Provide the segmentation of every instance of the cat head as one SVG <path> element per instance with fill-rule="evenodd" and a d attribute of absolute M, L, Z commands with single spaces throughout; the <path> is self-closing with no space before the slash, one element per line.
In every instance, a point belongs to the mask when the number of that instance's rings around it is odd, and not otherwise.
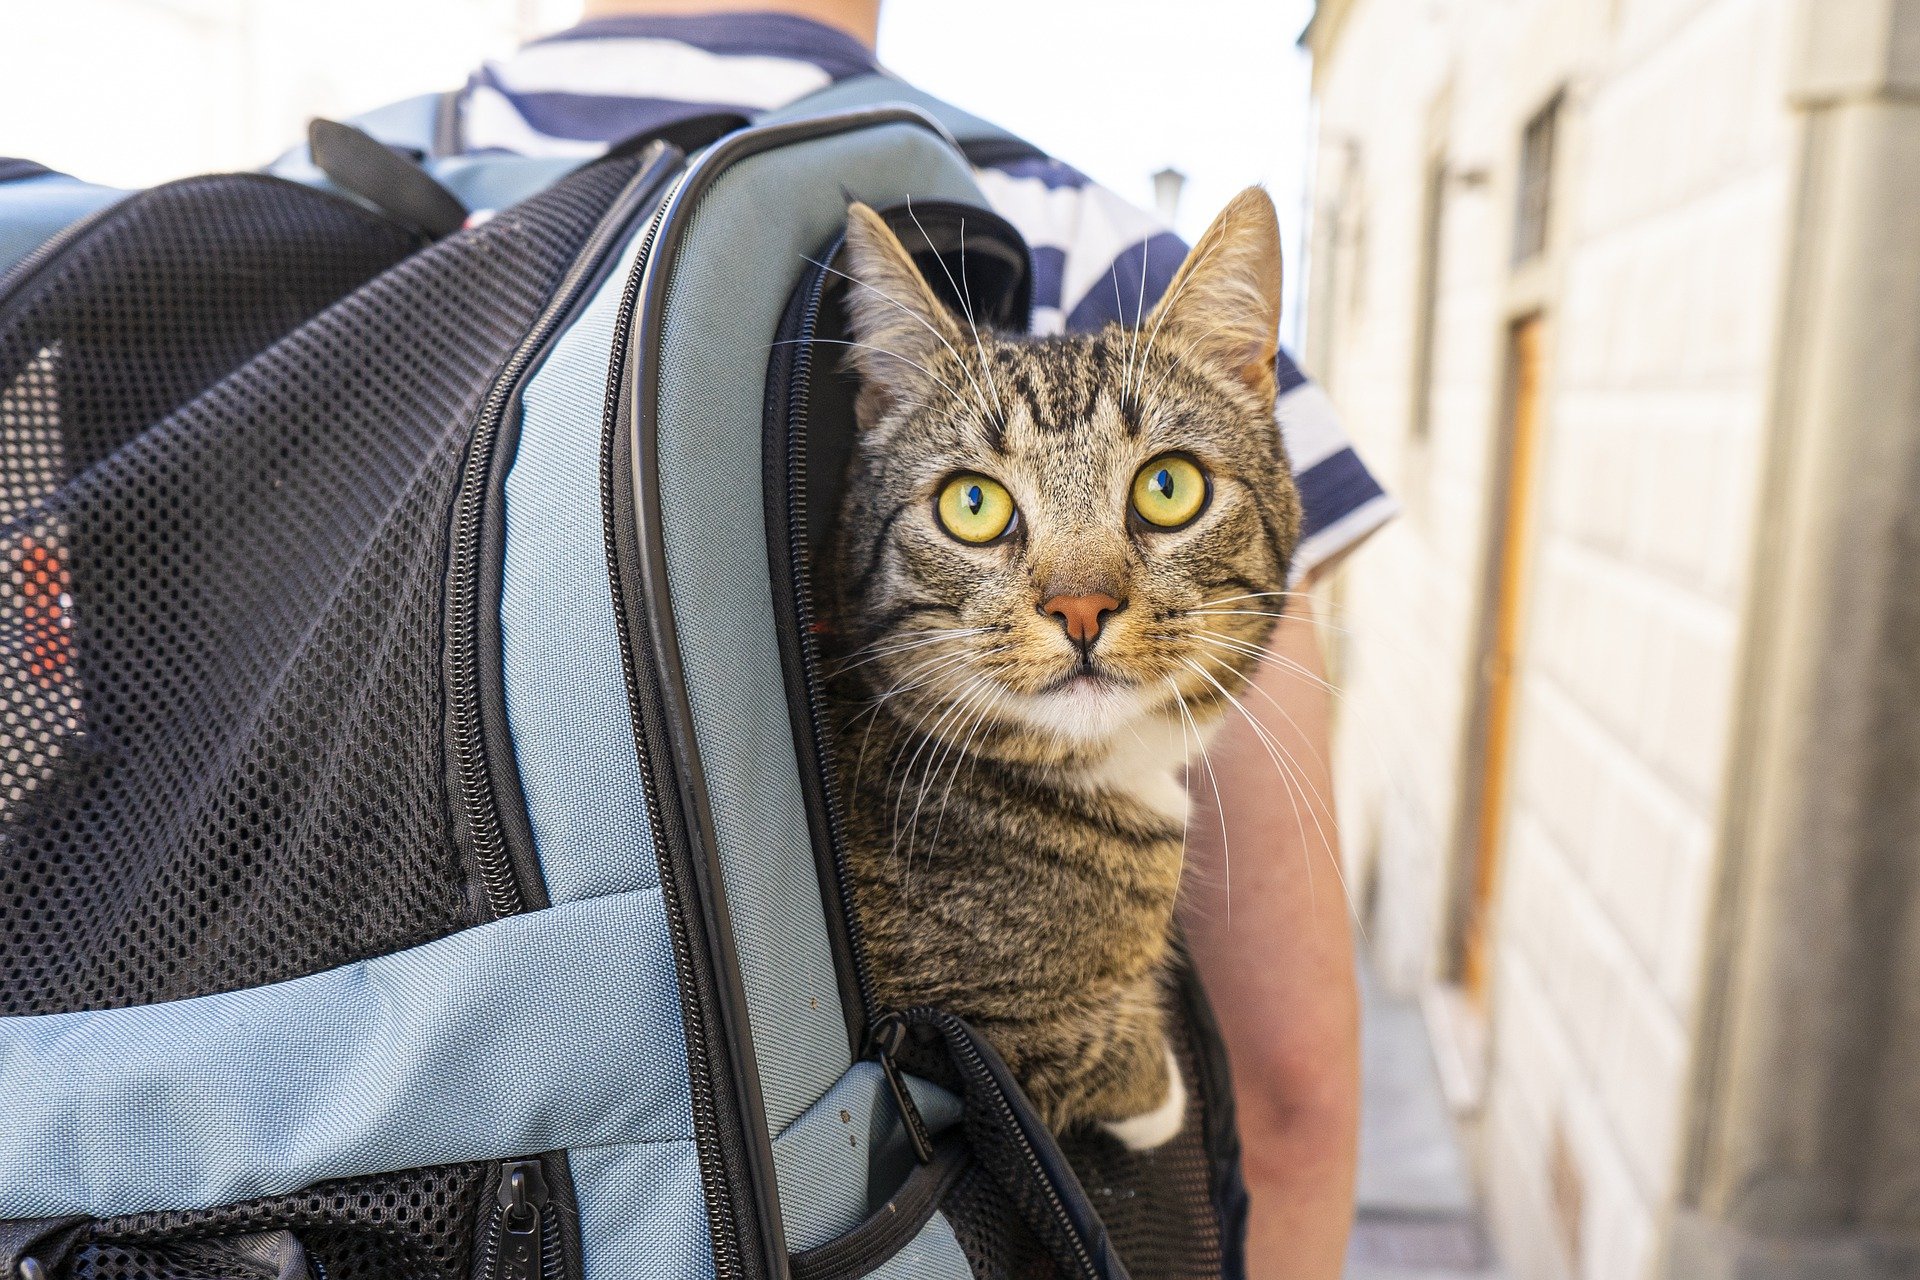
<path fill-rule="evenodd" d="M 1036 339 L 984 332 L 943 305 L 885 222 L 863 204 L 850 207 L 846 257 L 851 362 L 863 380 L 856 411 L 859 429 L 842 509 L 837 613 L 847 669 L 868 695 L 923 731 L 1034 759 L 1110 749 L 1149 722 L 1179 727 L 1213 720 L 1256 661 L 1278 609 L 1298 528 L 1299 505 L 1273 415 L 1281 275 L 1278 230 L 1271 200 L 1256 187 L 1231 201 L 1194 248 L 1157 306 L 1136 329 L 1113 325 L 1093 335 Z"/>

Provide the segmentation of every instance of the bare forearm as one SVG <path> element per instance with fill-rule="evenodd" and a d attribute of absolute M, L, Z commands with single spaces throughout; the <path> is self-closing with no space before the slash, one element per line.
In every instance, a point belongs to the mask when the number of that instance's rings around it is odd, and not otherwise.
<path fill-rule="evenodd" d="M 1235 716 L 1209 751 L 1213 773 L 1198 768 L 1190 781 L 1196 804 L 1189 842 L 1192 864 L 1181 913 L 1195 960 L 1216 1011 L 1232 1066 L 1251 1202 L 1249 1261 L 1252 1280 L 1332 1280 L 1339 1276 L 1352 1216 L 1358 1116 L 1358 1014 L 1347 900 L 1340 878 L 1329 771 L 1329 705 L 1313 623 L 1297 615 L 1281 623 L 1257 685 L 1242 698 L 1247 719 Z"/>

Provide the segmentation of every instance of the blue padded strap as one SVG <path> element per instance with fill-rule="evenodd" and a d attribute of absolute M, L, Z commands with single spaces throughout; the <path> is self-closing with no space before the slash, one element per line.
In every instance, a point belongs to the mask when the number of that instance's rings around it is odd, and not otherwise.
<path fill-rule="evenodd" d="M 667 927 L 657 889 L 568 904 L 470 929 L 410 950 L 292 981 L 152 1006 L 0 1020 L 0 1219 L 192 1209 L 292 1191 L 315 1181 L 451 1162 L 518 1157 L 560 1148 L 684 1142 L 692 1138 L 684 1050 Z M 697 1179 L 687 1188 L 655 1188 L 655 1193 L 700 1202 Z"/>

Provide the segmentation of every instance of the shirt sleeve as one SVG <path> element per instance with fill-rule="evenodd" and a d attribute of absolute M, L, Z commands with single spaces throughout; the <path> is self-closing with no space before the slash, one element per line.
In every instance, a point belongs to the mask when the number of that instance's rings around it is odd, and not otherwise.
<path fill-rule="evenodd" d="M 1034 258 L 1033 333 L 1088 332 L 1113 321 L 1134 324 L 1158 302 L 1186 255 L 1187 245 L 1152 217 L 1059 161 L 1033 157 L 976 170 L 976 177 L 991 206 L 1025 236 Z M 1397 513 L 1399 505 L 1386 493 L 1353 448 L 1326 393 L 1299 370 L 1289 352 L 1278 352 L 1276 416 L 1302 498 L 1303 523 L 1292 569 L 1296 580 L 1356 547 Z"/>

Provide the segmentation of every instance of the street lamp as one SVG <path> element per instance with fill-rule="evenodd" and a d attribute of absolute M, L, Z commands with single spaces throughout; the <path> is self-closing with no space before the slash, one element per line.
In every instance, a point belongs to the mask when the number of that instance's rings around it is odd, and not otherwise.
<path fill-rule="evenodd" d="M 1169 165 L 1151 175 L 1157 212 L 1162 220 L 1170 226 L 1175 222 L 1178 206 L 1187 178 L 1183 172 Z"/>

